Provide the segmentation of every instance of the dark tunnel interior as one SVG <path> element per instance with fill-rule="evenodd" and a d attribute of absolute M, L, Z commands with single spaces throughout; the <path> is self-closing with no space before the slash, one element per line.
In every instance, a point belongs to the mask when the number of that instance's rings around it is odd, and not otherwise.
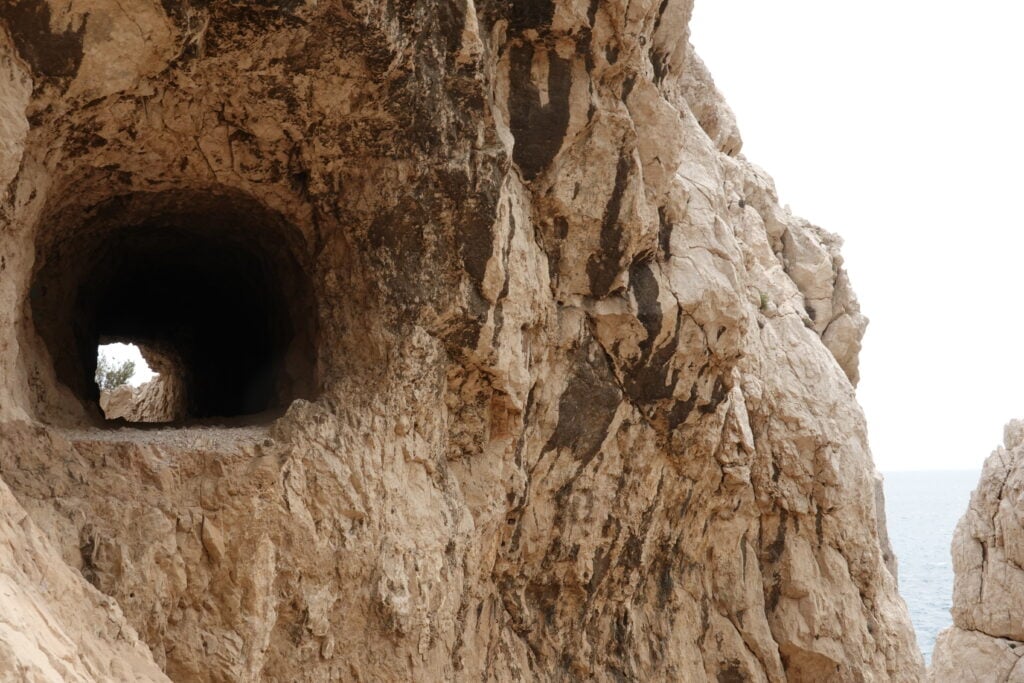
<path fill-rule="evenodd" d="M 83 228 L 44 244 L 31 293 L 34 325 L 48 346 L 58 378 L 85 402 L 96 402 L 99 393 L 92 381 L 99 342 L 119 341 L 170 350 L 179 361 L 190 418 L 232 417 L 257 414 L 285 407 L 293 398 L 309 398 L 315 389 L 315 308 L 311 283 L 296 252 L 298 241 L 287 223 L 249 198 L 162 196 L 133 196 L 104 206 Z"/>

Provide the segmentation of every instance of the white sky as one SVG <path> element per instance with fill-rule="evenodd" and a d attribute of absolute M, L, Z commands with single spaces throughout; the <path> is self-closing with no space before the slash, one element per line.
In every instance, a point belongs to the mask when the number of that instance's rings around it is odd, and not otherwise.
<path fill-rule="evenodd" d="M 112 343 L 114 344 L 101 345 L 98 349 L 98 355 L 104 355 L 118 365 L 127 360 L 135 362 L 135 372 L 128 383 L 136 387 L 156 376 L 144 360 L 138 347 L 133 344 Z"/>
<path fill-rule="evenodd" d="M 1002 425 L 1013 417 L 1024 418 L 1024 223 L 1018 205 L 1024 173 L 1023 39 L 1024 3 L 990 0 L 968 3 L 943 0 L 870 0 L 842 3 L 813 0 L 697 0 L 690 37 L 737 116 L 744 141 L 744 155 L 774 176 L 782 202 L 804 217 L 845 238 L 845 261 L 864 310 L 871 320 L 862 350 L 859 398 L 866 411 L 875 461 L 882 470 L 976 468 L 1002 439 Z"/>

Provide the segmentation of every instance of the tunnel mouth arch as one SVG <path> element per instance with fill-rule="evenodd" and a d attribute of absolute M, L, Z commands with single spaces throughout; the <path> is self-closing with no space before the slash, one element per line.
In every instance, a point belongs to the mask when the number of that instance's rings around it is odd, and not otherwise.
<path fill-rule="evenodd" d="M 185 390 L 181 422 L 276 414 L 297 398 L 316 397 L 317 307 L 305 240 L 297 227 L 250 195 L 233 191 L 172 190 L 160 192 L 139 192 L 110 198 L 75 215 L 53 214 L 38 232 L 35 269 L 29 295 L 33 327 L 47 349 L 56 381 L 68 388 L 92 418 L 99 419 L 99 391 L 94 381 L 97 345 L 115 340 L 163 350 L 178 359 L 178 377 Z"/>

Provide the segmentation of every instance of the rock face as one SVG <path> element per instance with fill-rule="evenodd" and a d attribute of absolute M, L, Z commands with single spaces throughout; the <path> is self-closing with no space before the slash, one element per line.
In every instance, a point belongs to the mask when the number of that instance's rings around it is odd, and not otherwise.
<path fill-rule="evenodd" d="M 1005 427 L 1004 444 L 986 460 L 978 486 L 972 495 L 969 508 L 957 526 L 952 545 L 952 553 L 955 576 L 952 613 L 955 624 L 938 635 L 929 679 L 938 683 L 950 683 L 969 680 L 988 681 L 1024 681 L 1024 520 L 1024 421 L 1013 421 Z"/>
<path fill-rule="evenodd" d="M 101 391 L 99 401 L 99 406 L 107 420 L 123 419 L 129 422 L 142 422 L 169 423 L 183 419 L 187 414 L 186 404 L 177 384 L 159 376 L 137 387 L 123 385 L 114 389 Z"/>
<path fill-rule="evenodd" d="M 6 485 L 0 482 L 0 536 L 5 542 L 0 559 L 0 681 L 167 681 L 166 677 L 156 665 L 147 646 L 141 642 L 115 601 L 84 582 L 81 575 L 63 562 L 48 538 L 28 516 Z"/>
<path fill-rule="evenodd" d="M 30 541 L 66 590 L 46 592 L 29 573 L 10 574 L 9 589 L 52 608 L 48 616 L 0 630 L 8 671 L 39 659 L 21 640 L 40 643 L 81 680 L 156 678 L 153 662 L 176 681 L 499 680 L 917 681 L 924 674 L 906 610 L 882 556 L 871 458 L 853 388 L 864 321 L 843 269 L 839 239 L 780 209 L 770 178 L 742 158 L 735 121 L 688 42 L 690 0 L 564 1 L 171 3 L 152 0 L 17 0 L 0 5 L 0 476 L 12 492 L 0 556 Z M 100 421 L 91 363 L 101 338 L 172 350 L 180 364 L 189 422 L 161 429 L 111 429 Z M 222 416 L 245 416 L 246 427 L 217 425 Z"/>

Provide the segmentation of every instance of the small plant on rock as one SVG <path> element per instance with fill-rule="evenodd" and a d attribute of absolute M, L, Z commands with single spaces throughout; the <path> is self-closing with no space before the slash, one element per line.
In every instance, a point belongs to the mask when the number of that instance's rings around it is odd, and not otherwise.
<path fill-rule="evenodd" d="M 135 372 L 135 362 L 128 360 L 118 364 L 104 354 L 99 354 L 95 376 L 95 382 L 101 391 L 109 391 L 125 384 L 132 378 Z"/>

